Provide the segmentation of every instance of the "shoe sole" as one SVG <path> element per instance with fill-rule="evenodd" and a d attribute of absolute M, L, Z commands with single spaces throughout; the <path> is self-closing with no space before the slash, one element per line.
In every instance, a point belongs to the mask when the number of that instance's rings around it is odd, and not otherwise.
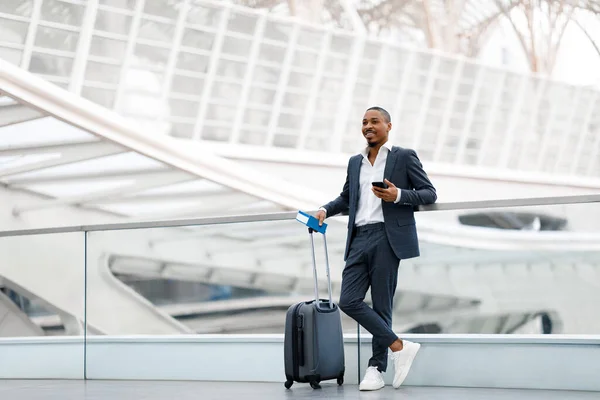
<path fill-rule="evenodd" d="M 397 383 L 394 379 L 393 386 L 395 389 L 399 388 L 402 384 L 407 376 L 409 372 L 413 362 L 421 346 L 419 343 L 416 343 L 415 349 L 409 357 L 401 375 Z"/>
<path fill-rule="evenodd" d="M 379 387 L 369 388 L 364 388 L 359 386 L 359 390 L 362 391 L 373 391 L 382 389 L 385 385 L 383 385 Z"/>

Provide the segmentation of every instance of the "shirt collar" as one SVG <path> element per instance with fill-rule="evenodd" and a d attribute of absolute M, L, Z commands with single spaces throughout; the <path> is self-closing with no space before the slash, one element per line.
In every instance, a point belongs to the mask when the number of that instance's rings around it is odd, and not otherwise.
<path fill-rule="evenodd" d="M 380 149 L 381 151 L 381 148 L 385 148 L 389 151 L 388 152 L 392 150 L 392 145 L 389 140 L 385 142 Z M 362 153 L 363 157 L 367 157 L 370 149 L 368 146 L 366 146 L 361 150 L 361 155 Z"/>

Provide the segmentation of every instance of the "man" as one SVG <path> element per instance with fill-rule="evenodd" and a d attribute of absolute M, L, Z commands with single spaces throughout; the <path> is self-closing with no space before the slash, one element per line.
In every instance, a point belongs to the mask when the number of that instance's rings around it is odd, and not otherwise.
<path fill-rule="evenodd" d="M 388 348 L 392 350 L 391 357 L 395 368 L 393 385 L 396 389 L 402 384 L 421 345 L 401 339 L 391 330 L 393 302 L 400 260 L 420 256 L 413 207 L 433 203 L 437 200 L 436 192 L 414 150 L 391 146 L 388 142 L 388 136 L 392 126 L 389 112 L 379 107 L 371 107 L 366 111 L 362 123 L 362 133 L 368 145 L 361 153 L 350 158 L 347 171 L 346 181 L 339 197 L 320 208 L 316 215 L 321 225 L 326 217 L 348 212 L 349 220 L 346 248 L 344 256 L 346 263 L 342 276 L 342 284 L 339 307 L 373 335 L 372 349 L 373 353 L 363 380 L 359 385 L 360 390 L 376 390 L 384 387 L 382 372 L 386 372 Z M 363 300 L 370 285 L 373 308 L 369 307 Z M 385 188 L 375 187 L 371 182 L 385 182 Z"/>

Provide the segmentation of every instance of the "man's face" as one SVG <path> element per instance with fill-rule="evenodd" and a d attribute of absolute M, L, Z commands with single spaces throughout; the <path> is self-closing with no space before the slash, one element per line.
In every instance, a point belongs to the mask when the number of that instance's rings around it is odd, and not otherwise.
<path fill-rule="evenodd" d="M 388 138 L 388 133 L 391 128 L 391 122 L 387 122 L 382 114 L 376 110 L 368 110 L 363 117 L 362 126 L 362 133 L 366 140 L 369 147 L 375 147 L 376 145 L 385 143 Z"/>

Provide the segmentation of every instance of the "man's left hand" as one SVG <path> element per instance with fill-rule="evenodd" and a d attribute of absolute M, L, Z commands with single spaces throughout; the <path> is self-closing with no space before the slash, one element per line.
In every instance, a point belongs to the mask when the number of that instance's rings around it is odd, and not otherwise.
<path fill-rule="evenodd" d="M 393 183 L 386 179 L 383 181 L 389 186 L 385 189 L 374 186 L 372 188 L 373 193 L 379 198 L 387 202 L 395 202 L 397 197 L 398 191 L 397 187 Z"/>

